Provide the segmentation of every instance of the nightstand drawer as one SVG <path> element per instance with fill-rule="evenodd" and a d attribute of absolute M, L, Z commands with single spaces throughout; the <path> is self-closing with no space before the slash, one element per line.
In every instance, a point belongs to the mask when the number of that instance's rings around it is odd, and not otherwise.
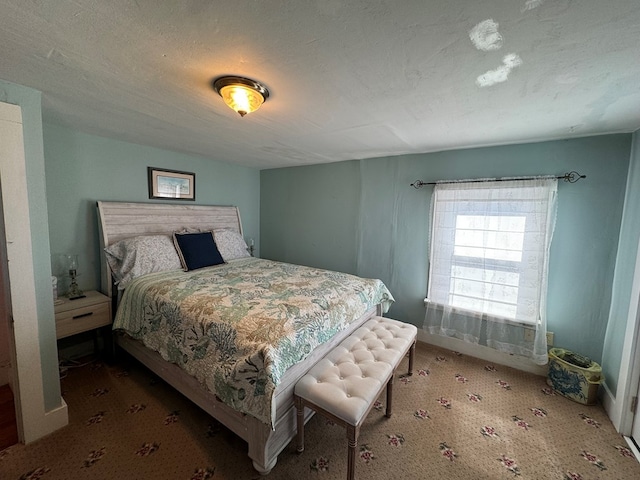
<path fill-rule="evenodd" d="M 56 324 L 56 336 L 58 339 L 93 329 L 111 324 L 110 308 L 108 302 L 96 305 L 91 305 L 57 313 L 55 314 Z"/>

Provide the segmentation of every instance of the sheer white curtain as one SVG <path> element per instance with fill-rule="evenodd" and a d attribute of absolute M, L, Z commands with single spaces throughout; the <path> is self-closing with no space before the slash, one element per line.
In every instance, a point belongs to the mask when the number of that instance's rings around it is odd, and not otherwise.
<path fill-rule="evenodd" d="M 546 321 L 546 298 L 549 252 L 556 214 L 557 180 L 553 177 L 524 180 L 443 183 L 435 185 L 431 207 L 430 263 L 427 308 L 424 327 L 429 333 L 454 337 L 469 342 L 483 344 L 498 350 L 531 358 L 537 364 L 547 364 Z"/>

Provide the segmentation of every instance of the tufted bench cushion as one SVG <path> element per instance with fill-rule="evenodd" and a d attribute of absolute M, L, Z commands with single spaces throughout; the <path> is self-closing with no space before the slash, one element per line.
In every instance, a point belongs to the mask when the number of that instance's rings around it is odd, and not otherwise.
<path fill-rule="evenodd" d="M 409 374 L 412 374 L 414 348 L 418 329 L 413 325 L 381 317 L 373 317 L 332 350 L 303 376 L 295 385 L 295 395 L 298 418 L 298 451 L 304 451 L 304 419 L 303 411 L 305 406 L 322 414 L 347 427 L 347 436 L 349 440 L 349 465 L 348 478 L 353 478 L 355 451 L 360 426 L 385 387 L 387 388 L 387 402 L 386 417 L 391 416 L 392 385 L 394 372 L 405 355 L 410 351 Z"/>
<path fill-rule="evenodd" d="M 392 374 L 415 340 L 418 329 L 413 325 L 381 317 L 374 317 L 353 333 L 315 365 L 296 385 L 295 394 L 332 413 L 345 422 L 355 425 L 368 413 L 369 407 L 377 398 Z"/>

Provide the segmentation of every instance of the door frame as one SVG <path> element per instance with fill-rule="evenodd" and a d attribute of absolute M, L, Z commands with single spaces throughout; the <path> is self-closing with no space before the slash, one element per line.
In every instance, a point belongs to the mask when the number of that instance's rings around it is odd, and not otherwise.
<path fill-rule="evenodd" d="M 618 424 L 618 432 L 627 437 L 631 436 L 635 414 L 631 409 L 633 397 L 639 395 L 640 381 L 640 239 L 639 239 L 633 280 L 623 348 L 616 392 L 616 417 L 612 418 L 614 425 Z"/>
<path fill-rule="evenodd" d="M 21 442 L 30 443 L 68 424 L 67 406 L 62 398 L 60 406 L 49 411 L 45 410 L 44 392 L 39 335 L 37 300 L 31 231 L 22 117 L 21 106 L 0 102 L 0 175 L 3 187 L 2 191 L 9 277 L 14 353 L 12 368 L 15 381 L 13 394 L 15 399 L 19 437 Z"/>
<path fill-rule="evenodd" d="M 14 417 L 16 422 L 18 433 L 18 441 L 23 441 L 21 416 L 18 398 L 19 389 L 17 373 L 15 366 L 16 361 L 15 340 L 12 315 L 8 257 L 6 245 L 6 232 L 4 218 L 4 208 L 2 198 L 2 180 L 0 177 L 0 282 L 0 296 L 3 297 L 4 305 L 4 309 L 0 309 L 0 322 L 5 323 L 0 328 L 6 329 L 8 354 L 9 354 L 8 383 L 12 394 L 14 407 Z"/>

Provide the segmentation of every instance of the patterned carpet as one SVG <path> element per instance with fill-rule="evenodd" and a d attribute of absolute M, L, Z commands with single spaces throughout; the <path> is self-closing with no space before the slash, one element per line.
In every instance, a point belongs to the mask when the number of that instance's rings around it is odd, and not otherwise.
<path fill-rule="evenodd" d="M 553 393 L 541 377 L 419 344 L 416 354 L 416 372 L 412 377 L 398 378 L 394 390 L 394 416 L 385 420 L 382 403 L 370 413 L 361 432 L 355 477 L 371 479 L 511 479 L 640 479 L 640 466 L 600 406 L 584 406 Z M 16 445 L 0 452 L 0 479 L 13 479 L 260 479 L 246 454 L 246 444 L 131 359 L 125 359 L 111 366 L 96 363 L 70 370 L 62 381 L 63 395 L 69 407 L 70 424 L 62 430 L 28 446 Z M 288 445 L 268 479 L 343 479 L 346 474 L 346 439 L 344 430 L 317 415 L 306 425 L 306 452 L 297 455 L 294 444 Z M 406 361 L 399 371 L 406 371 Z"/>

